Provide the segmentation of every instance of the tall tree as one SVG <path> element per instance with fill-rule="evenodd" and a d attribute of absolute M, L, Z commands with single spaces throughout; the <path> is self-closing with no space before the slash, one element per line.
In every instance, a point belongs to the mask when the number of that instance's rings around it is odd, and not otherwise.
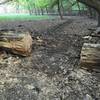
<path fill-rule="evenodd" d="M 63 0 L 51 0 L 50 5 L 51 9 L 52 8 L 55 6 L 57 6 L 57 9 L 61 19 L 63 19 L 62 11 L 61 8 L 61 4 Z"/>
<path fill-rule="evenodd" d="M 100 0 L 77 0 L 82 3 L 83 3 L 92 8 L 96 10 L 98 14 L 98 26 L 100 26 Z"/>
<path fill-rule="evenodd" d="M 48 14 L 48 10 L 47 10 L 50 3 L 50 0 L 35 0 L 35 5 L 39 10 L 40 8 L 40 10 L 43 16 L 44 12 L 44 10 L 45 8 Z"/>

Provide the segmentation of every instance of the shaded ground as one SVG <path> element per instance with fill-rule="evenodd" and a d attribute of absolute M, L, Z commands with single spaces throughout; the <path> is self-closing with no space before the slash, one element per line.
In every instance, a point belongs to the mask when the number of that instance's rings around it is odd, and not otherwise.
<path fill-rule="evenodd" d="M 47 21 L 47 20 L 38 22 L 40 21 L 11 22 L 1 22 L 0 24 L 1 30 L 6 27 L 6 29 L 13 29 L 17 30 L 24 29 L 23 27 L 31 32 L 34 37 L 38 37 L 43 40 L 43 43 L 37 44 L 33 43 L 33 51 L 31 56 L 26 58 L 19 57 L 8 54 L 8 57 L 0 61 L 0 100 L 99 100 L 100 98 L 100 85 L 99 80 L 95 75 L 94 77 L 94 73 L 90 73 L 84 70 L 79 67 L 79 63 L 81 48 L 84 41 L 82 37 L 91 34 L 87 29 L 88 28 L 96 26 L 96 22 L 92 20 L 86 18 L 78 17 L 79 18 L 74 17 L 70 17 L 62 21 L 57 20 L 59 19 L 53 20 Z"/>

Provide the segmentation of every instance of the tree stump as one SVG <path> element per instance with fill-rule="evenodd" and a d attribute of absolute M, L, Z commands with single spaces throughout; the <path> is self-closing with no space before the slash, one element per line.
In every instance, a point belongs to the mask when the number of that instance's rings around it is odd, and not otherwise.
<path fill-rule="evenodd" d="M 95 69 L 93 70 L 97 69 L 96 70 L 99 69 L 100 69 L 100 44 L 94 44 L 88 43 L 84 43 L 82 49 L 81 53 L 81 57 L 80 61 L 81 67 L 89 69 Z"/>
<path fill-rule="evenodd" d="M 0 35 L 0 48 L 2 49 L 3 47 L 3 50 L 8 50 L 15 54 L 21 55 L 22 56 L 26 56 L 30 55 L 32 48 L 32 38 L 30 34 L 28 33 L 30 32 L 16 32 L 16 33 L 12 31 L 8 31 L 10 32 L 1 32 Z"/>

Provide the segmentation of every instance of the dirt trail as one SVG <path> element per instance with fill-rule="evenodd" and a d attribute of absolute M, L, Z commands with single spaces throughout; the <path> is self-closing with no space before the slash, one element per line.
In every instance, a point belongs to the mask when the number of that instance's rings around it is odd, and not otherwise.
<path fill-rule="evenodd" d="M 15 30 L 18 26 L 22 27 L 16 29 L 20 29 L 24 26 L 32 32 L 34 37 L 38 36 L 44 41 L 43 44 L 39 45 L 33 45 L 33 52 L 31 56 L 26 58 L 19 57 L 8 54 L 8 57 L 6 58 L 2 61 L 0 61 L 0 100 L 88 100 L 90 97 L 90 100 L 99 100 L 100 98 L 100 84 L 97 78 L 98 77 L 95 77 L 93 73 L 90 73 L 84 70 L 79 67 L 79 60 L 81 48 L 84 41 L 83 41 L 82 37 L 86 35 L 90 34 L 87 28 L 92 27 L 96 25 L 96 22 L 82 17 L 76 18 L 72 17 L 62 21 L 54 20 L 50 21 L 32 22 L 19 22 L 12 24 L 13 22 L 6 24 L 4 25 L 10 25 L 8 29 L 12 29 L 14 27 Z M 39 26 L 39 29 L 35 28 Z M 0 26 L 3 27 L 5 26 Z"/>

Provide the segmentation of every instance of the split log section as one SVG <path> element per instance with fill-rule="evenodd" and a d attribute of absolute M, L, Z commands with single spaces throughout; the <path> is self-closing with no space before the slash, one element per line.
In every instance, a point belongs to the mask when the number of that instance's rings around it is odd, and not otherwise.
<path fill-rule="evenodd" d="M 0 48 L 3 49 L 1 48 L 6 49 L 10 51 L 15 54 L 17 54 L 23 56 L 29 56 L 31 52 L 32 48 L 32 38 L 30 34 L 28 33 L 30 32 L 21 32 L 17 33 L 13 32 L 1 32 L 0 35 Z"/>
<path fill-rule="evenodd" d="M 91 69 L 100 69 L 100 44 L 94 44 L 88 43 L 84 43 L 82 49 L 81 53 L 81 57 L 80 61 L 81 67 Z"/>

